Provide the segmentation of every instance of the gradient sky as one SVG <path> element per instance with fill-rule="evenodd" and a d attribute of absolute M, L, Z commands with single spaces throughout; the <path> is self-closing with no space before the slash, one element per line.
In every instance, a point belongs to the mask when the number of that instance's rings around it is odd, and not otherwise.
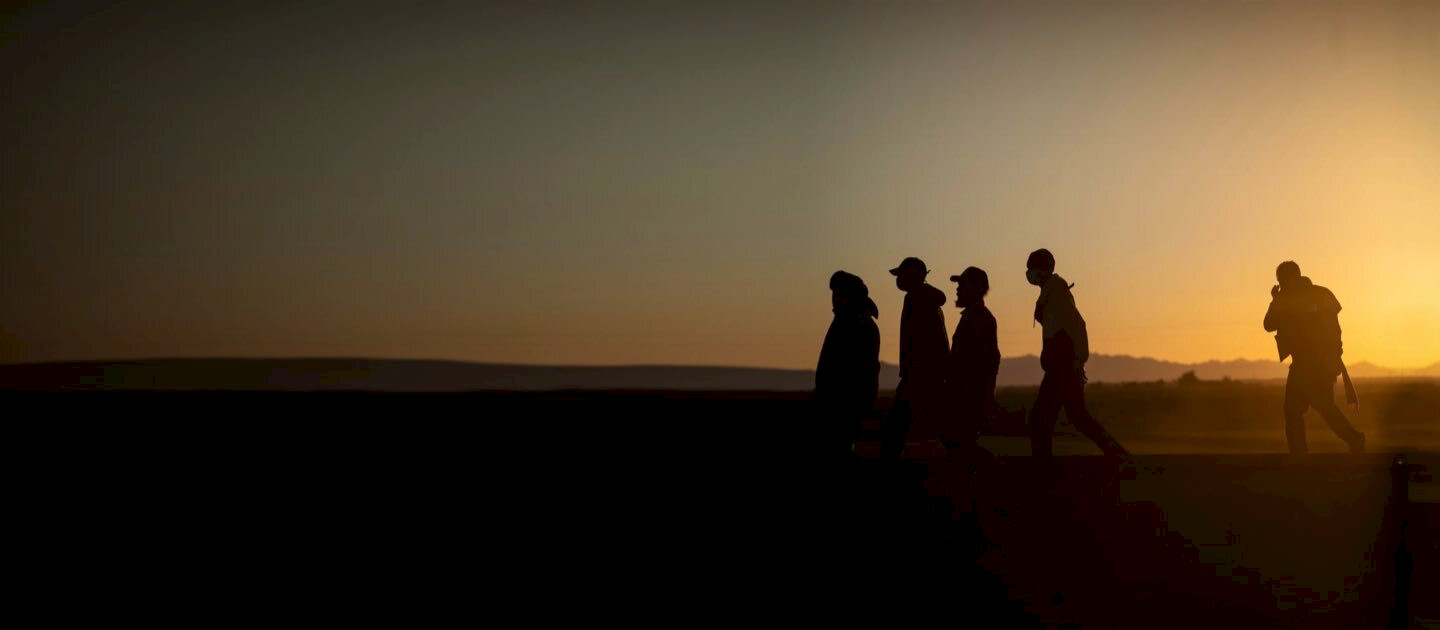
<path fill-rule="evenodd" d="M 1003 354 L 1038 353 L 1040 332 L 1028 321 L 1036 291 L 1023 280 L 1025 255 L 1039 246 L 1052 249 L 1089 325 L 1092 351 L 1184 361 L 1274 357 L 1274 343 L 1261 327 L 1276 264 L 1289 258 L 1340 298 L 1347 359 L 1407 369 L 1440 362 L 1440 2 L 1132 3 L 424 3 L 245 3 L 224 7 L 125 5 L 99 13 L 44 2 L 3 18 L 0 168 L 0 361 L 176 356 L 360 356 L 560 364 L 693 364 L 813 368 L 829 318 L 828 275 L 840 268 L 862 276 L 881 309 L 882 359 L 895 362 L 901 296 L 887 270 L 911 254 L 930 264 L 931 283 L 951 294 L 949 276 L 972 264 L 989 271 Z"/>

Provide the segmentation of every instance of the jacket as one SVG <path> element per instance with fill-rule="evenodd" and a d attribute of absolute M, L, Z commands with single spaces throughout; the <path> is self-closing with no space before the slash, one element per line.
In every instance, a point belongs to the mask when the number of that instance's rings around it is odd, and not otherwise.
<path fill-rule="evenodd" d="M 952 338 L 951 347 L 951 368 L 950 379 L 955 383 L 975 384 L 987 378 L 993 383 L 999 368 L 1001 357 L 998 345 L 997 323 L 993 315 L 982 302 L 965 308 Z"/>
<path fill-rule="evenodd" d="M 1324 287 L 1313 284 L 1309 278 L 1301 276 L 1300 287 L 1292 291 L 1282 291 L 1272 300 L 1264 319 L 1264 330 L 1276 333 L 1277 353 L 1282 361 L 1288 356 L 1293 357 L 1292 364 L 1296 363 L 1334 367 L 1336 374 L 1340 369 L 1340 359 L 1344 351 L 1338 317 L 1341 306 L 1331 291 Z"/>
<path fill-rule="evenodd" d="M 1059 275 L 1052 274 L 1042 287 L 1035 309 L 1035 318 L 1042 326 L 1042 347 L 1041 360 L 1042 368 L 1047 372 L 1073 369 L 1075 362 L 1085 363 L 1089 356 L 1088 335 L 1085 322 L 1075 304 L 1070 285 Z"/>
<path fill-rule="evenodd" d="M 942 307 L 947 301 L 944 293 L 931 285 L 926 284 L 906 294 L 902 311 L 900 326 L 899 366 L 901 383 L 923 383 L 928 385 L 943 383 L 949 364 L 949 348 Z"/>
<path fill-rule="evenodd" d="M 875 304 L 866 297 L 861 303 L 845 305 L 836 309 L 822 346 L 815 376 L 815 397 L 832 402 L 866 405 L 873 403 L 878 391 L 880 334 L 874 319 L 878 314 Z"/>

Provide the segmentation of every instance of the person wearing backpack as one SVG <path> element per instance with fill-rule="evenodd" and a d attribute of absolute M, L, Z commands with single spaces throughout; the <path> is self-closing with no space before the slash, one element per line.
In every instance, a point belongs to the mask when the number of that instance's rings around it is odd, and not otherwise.
<path fill-rule="evenodd" d="M 1337 377 L 1343 375 L 1348 402 L 1353 407 L 1359 406 L 1350 377 L 1342 361 L 1343 347 L 1338 317 L 1341 306 L 1330 289 L 1316 285 L 1306 276 L 1302 276 L 1297 263 L 1287 260 L 1276 267 L 1277 284 L 1271 288 L 1272 299 L 1263 322 L 1265 331 L 1274 333 L 1280 360 L 1291 357 L 1283 408 L 1288 446 L 1292 454 L 1308 453 L 1303 415 L 1311 407 L 1319 413 L 1333 432 L 1348 445 L 1352 453 L 1364 453 L 1366 435 L 1355 429 L 1334 402 L 1334 386 Z"/>

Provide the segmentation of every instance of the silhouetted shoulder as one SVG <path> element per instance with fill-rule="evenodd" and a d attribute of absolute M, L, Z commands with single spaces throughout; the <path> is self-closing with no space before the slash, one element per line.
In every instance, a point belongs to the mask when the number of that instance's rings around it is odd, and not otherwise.
<path fill-rule="evenodd" d="M 966 314 L 970 314 L 971 311 L 975 311 L 973 315 L 982 323 L 988 327 L 992 328 L 996 327 L 996 320 L 992 312 L 985 305 L 981 304 L 970 307 L 966 309 Z"/>
<path fill-rule="evenodd" d="M 1315 293 L 1316 299 L 1318 303 L 1332 311 L 1338 313 L 1342 308 L 1333 292 L 1327 288 L 1319 285 L 1314 285 L 1312 289 Z"/>
<path fill-rule="evenodd" d="M 918 303 L 922 304 L 927 307 L 942 307 L 947 301 L 947 297 L 945 293 L 939 289 L 927 284 L 920 289 L 913 292 L 916 297 Z"/>

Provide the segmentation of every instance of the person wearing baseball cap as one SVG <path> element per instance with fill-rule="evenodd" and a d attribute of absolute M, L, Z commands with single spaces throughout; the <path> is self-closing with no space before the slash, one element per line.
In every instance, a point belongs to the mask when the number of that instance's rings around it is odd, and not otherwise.
<path fill-rule="evenodd" d="M 946 300 L 945 293 L 925 282 L 929 269 L 919 258 L 908 257 L 889 272 L 896 277 L 896 287 L 905 293 L 900 324 L 899 368 L 900 380 L 896 390 L 895 402 L 882 429 L 881 458 L 898 459 L 903 452 L 906 438 L 913 423 L 918 419 L 932 426 L 942 408 L 945 376 L 948 370 L 949 350 L 942 308 Z"/>
<path fill-rule="evenodd" d="M 868 295 L 868 290 L 861 278 L 843 271 L 836 271 L 830 278 L 833 317 L 822 346 L 815 374 L 814 400 L 817 414 L 815 429 L 821 436 L 827 453 L 842 455 L 853 452 L 854 444 L 878 394 L 880 334 L 874 319 L 878 317 L 878 308 Z"/>
<path fill-rule="evenodd" d="M 1044 374 L 1040 388 L 1030 414 L 1032 457 L 1038 458 L 1041 467 L 1053 466 L 1052 435 L 1062 406 L 1072 425 L 1098 446 L 1106 456 L 1123 463 L 1129 460 L 1129 454 L 1089 412 L 1084 401 L 1084 387 L 1087 380 L 1084 369 L 1089 353 L 1086 325 L 1076 306 L 1070 285 L 1055 272 L 1055 259 L 1047 249 L 1040 249 L 1031 253 L 1027 260 L 1026 278 L 1029 283 L 1040 288 L 1040 295 L 1035 305 L 1034 320 L 1042 325 L 1042 344 L 1041 363 Z"/>
<path fill-rule="evenodd" d="M 980 429 L 988 412 L 997 407 L 994 394 L 1001 356 L 998 346 L 997 321 L 983 301 L 989 289 L 988 275 L 982 270 L 973 266 L 965 269 L 961 274 L 950 276 L 950 280 L 957 284 L 955 305 L 963 310 L 951 341 L 950 370 L 947 381 L 947 389 L 954 400 L 960 432 L 955 447 L 973 448 Z"/>

